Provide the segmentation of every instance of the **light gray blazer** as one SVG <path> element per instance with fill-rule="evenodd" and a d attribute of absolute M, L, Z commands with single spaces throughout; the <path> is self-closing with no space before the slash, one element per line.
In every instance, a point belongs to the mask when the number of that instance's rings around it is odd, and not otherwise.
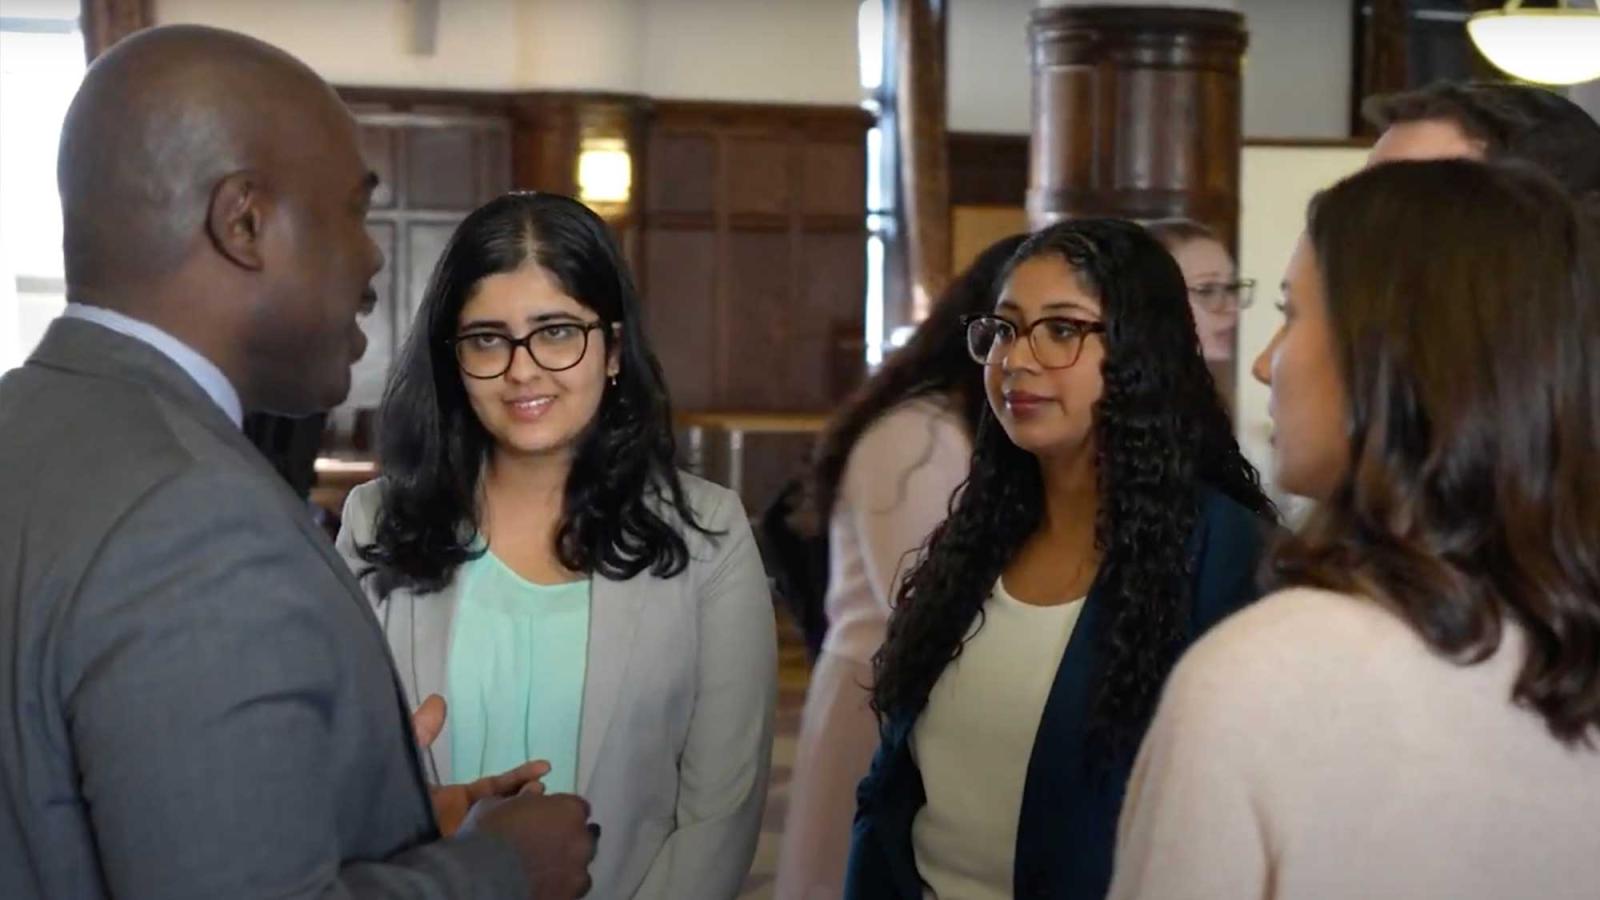
<path fill-rule="evenodd" d="M 685 492 L 700 523 L 724 535 L 714 539 L 685 528 L 691 561 L 680 575 L 664 580 L 645 572 L 623 583 L 594 576 L 576 784 L 604 830 L 592 872 L 595 898 L 659 898 L 663 900 L 717 900 L 735 897 L 754 857 L 765 803 L 776 692 L 776 645 L 774 615 L 766 577 L 739 497 L 718 485 L 684 475 Z M 459 597 L 459 578 L 437 594 L 420 595 L 401 589 L 373 605 L 395 655 L 405 692 L 413 706 L 431 694 L 446 695 L 448 650 Z M 384 488 L 381 479 L 355 488 L 347 500 L 337 547 L 357 573 L 368 569 L 355 548 L 370 543 Z M 430 779 L 449 778 L 451 733 L 447 714 L 446 729 L 424 755 Z"/>
<path fill-rule="evenodd" d="M 84 898 L 526 898 L 527 887 L 510 846 L 484 834 L 440 843 L 388 647 L 357 584 L 301 502 L 194 380 L 157 350 L 95 324 L 59 319 L 25 366 L 0 377 L 0 892 L 5 898 Z"/>

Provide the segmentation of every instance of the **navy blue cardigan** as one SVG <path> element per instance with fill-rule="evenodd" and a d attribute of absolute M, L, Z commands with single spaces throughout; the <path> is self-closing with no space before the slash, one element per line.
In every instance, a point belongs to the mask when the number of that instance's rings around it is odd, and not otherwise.
<path fill-rule="evenodd" d="M 1135 753 L 1131 750 L 1111 768 L 1086 759 L 1087 729 L 1105 601 L 1091 588 L 1049 692 L 1030 759 L 1019 817 L 1013 883 L 1014 897 L 1101 900 L 1109 889 L 1117 822 Z M 846 880 L 846 900 L 921 900 L 924 888 L 916 866 L 911 839 L 913 819 L 926 801 L 923 781 L 910 749 L 910 734 L 917 718 L 909 715 L 892 718 L 882 726 L 882 742 L 857 793 L 858 804 Z M 1232 612 L 1257 599 L 1256 568 L 1273 526 L 1214 490 L 1203 489 L 1200 515 L 1188 544 L 1195 574 L 1189 643 Z"/>

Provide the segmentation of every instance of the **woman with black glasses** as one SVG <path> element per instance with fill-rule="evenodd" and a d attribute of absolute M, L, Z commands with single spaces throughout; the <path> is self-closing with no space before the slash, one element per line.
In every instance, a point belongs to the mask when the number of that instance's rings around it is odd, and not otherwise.
<path fill-rule="evenodd" d="M 1254 298 L 1255 280 L 1239 278 L 1235 261 L 1220 238 L 1207 226 L 1188 218 L 1168 218 L 1147 223 L 1146 227 L 1172 254 L 1185 279 L 1190 307 L 1203 356 L 1230 403 L 1235 389 L 1238 328 L 1242 310 L 1250 306 Z"/>
<path fill-rule="evenodd" d="M 766 581 L 740 501 L 730 492 L 676 471 L 669 405 L 659 365 L 646 343 L 632 280 L 603 222 L 580 203 L 554 195 L 518 193 L 501 197 L 470 215 L 453 236 L 434 273 L 380 409 L 379 446 L 383 477 L 351 493 L 338 542 L 374 603 L 411 703 L 439 694 L 447 703 L 445 728 L 423 753 L 433 781 L 462 784 L 536 760 L 548 761 L 545 789 L 583 794 L 604 834 L 593 867 L 594 897 L 733 898 L 753 858 L 765 796 L 776 680 L 773 612 Z"/>
<path fill-rule="evenodd" d="M 883 723 L 881 746 L 861 788 L 846 893 L 855 898 L 1102 897 L 1109 885 L 1115 827 L 1133 757 L 1167 673 L 1184 647 L 1218 620 L 1257 597 L 1253 576 L 1273 510 L 1238 447 L 1197 343 L 1182 275 L 1168 253 L 1143 229 L 1127 221 L 1070 221 L 1042 230 L 1022 245 L 1002 272 L 995 310 L 968 320 L 969 352 L 983 369 L 987 408 L 977 432 L 970 479 L 900 589 L 875 668 L 873 704 Z"/>

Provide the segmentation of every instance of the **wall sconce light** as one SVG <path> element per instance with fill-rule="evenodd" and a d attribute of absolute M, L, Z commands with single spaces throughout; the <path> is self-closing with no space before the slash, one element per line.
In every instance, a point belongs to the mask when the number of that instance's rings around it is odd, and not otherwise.
<path fill-rule="evenodd" d="M 1467 28 L 1472 41 L 1485 58 L 1511 76 L 1530 82 L 1554 85 L 1574 84 L 1600 78 L 1600 10 L 1592 11 L 1569 8 L 1565 0 L 1555 9 L 1523 9 L 1521 0 L 1510 0 L 1502 9 L 1476 13 L 1468 20 Z"/>
<path fill-rule="evenodd" d="M 579 199 L 588 205 L 600 207 L 613 207 L 624 206 L 630 201 L 632 182 L 631 156 L 623 139 L 590 137 L 581 141 L 577 165 L 577 180 Z"/>

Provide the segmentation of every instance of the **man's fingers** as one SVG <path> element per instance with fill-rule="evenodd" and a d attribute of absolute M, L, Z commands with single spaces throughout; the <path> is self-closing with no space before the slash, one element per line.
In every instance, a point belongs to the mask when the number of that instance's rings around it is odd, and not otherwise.
<path fill-rule="evenodd" d="M 420 747 L 427 749 L 437 739 L 445 724 L 447 709 L 445 700 L 439 694 L 432 694 L 427 697 L 412 715 L 412 723 L 416 740 Z"/>

